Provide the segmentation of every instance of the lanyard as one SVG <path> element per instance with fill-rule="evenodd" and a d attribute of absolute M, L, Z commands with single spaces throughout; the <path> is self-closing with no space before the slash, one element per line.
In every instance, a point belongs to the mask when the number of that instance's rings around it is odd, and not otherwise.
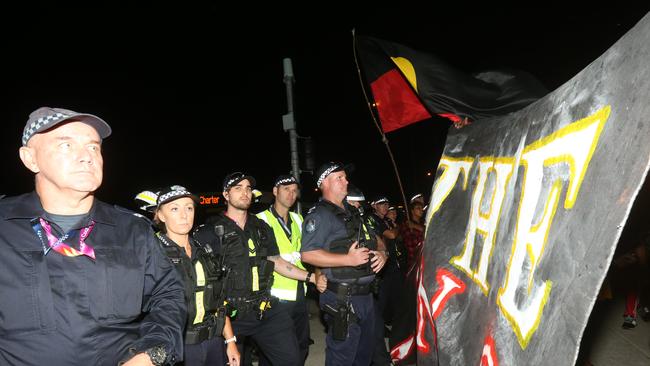
<path fill-rule="evenodd" d="M 39 223 L 33 224 L 33 229 L 41 241 L 45 255 L 52 249 L 61 254 L 66 256 L 73 257 L 81 255 L 85 255 L 94 260 L 95 256 L 94 249 L 89 245 L 85 243 L 85 239 L 87 239 L 95 224 L 92 220 L 89 225 L 81 229 L 80 228 L 79 241 L 79 250 L 75 249 L 64 243 L 65 240 L 76 230 L 72 230 L 61 237 L 57 239 L 52 233 L 51 225 L 45 220 L 43 218 L 39 218 Z M 45 244 L 42 233 L 43 229 L 45 231 L 48 241 L 48 245 Z"/>
<path fill-rule="evenodd" d="M 271 205 L 270 211 L 276 218 L 279 222 L 285 233 L 290 242 L 291 240 L 292 232 L 290 226 L 289 226 L 285 223 L 283 218 L 279 215 L 275 209 Z M 288 217 L 289 224 L 291 224 L 291 218 L 290 213 L 287 213 Z"/>

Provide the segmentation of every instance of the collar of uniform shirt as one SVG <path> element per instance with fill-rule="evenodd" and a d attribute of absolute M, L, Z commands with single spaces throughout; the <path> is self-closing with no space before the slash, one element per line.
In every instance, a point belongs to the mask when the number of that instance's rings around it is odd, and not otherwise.
<path fill-rule="evenodd" d="M 287 218 L 288 222 L 286 223 L 285 224 L 284 220 L 278 213 L 274 208 L 272 204 L 270 207 L 270 212 L 277 218 L 286 234 L 289 240 L 291 240 L 291 234 L 292 236 L 291 227 L 291 216 L 288 212 L 287 214 Z"/>

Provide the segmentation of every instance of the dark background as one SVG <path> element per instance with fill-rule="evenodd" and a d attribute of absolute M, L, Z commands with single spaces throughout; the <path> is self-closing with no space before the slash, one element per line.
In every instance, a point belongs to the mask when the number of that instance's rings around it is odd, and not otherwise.
<path fill-rule="evenodd" d="M 142 190 L 178 183 L 195 192 L 219 192 L 224 175 L 241 169 L 257 177 L 259 189 L 268 191 L 275 176 L 290 171 L 289 136 L 283 130 L 281 118 L 287 107 L 281 59 L 291 57 L 295 76 L 294 105 L 299 135 L 313 137 L 317 166 L 328 159 L 354 163 L 357 168 L 350 179 L 370 197 L 383 193 L 396 202 L 401 198 L 392 165 L 365 103 L 353 57 L 351 29 L 437 55 L 450 64 L 468 73 L 492 68 L 518 68 L 534 74 L 551 92 L 601 55 L 649 11 L 649 5 L 600 7 L 572 10 L 561 7 L 480 9 L 467 5 L 448 10 L 432 5 L 402 3 L 398 6 L 339 6 L 326 3 L 310 3 L 296 8 L 286 4 L 222 3 L 126 4 L 114 3 L 96 6 L 29 5 L 2 12 L 2 56 L 0 85 L 3 90 L 0 193 L 13 195 L 33 189 L 32 174 L 20 163 L 17 152 L 27 114 L 42 105 L 96 114 L 111 124 L 114 134 L 104 142 L 105 180 L 97 194 L 100 199 L 134 208 L 133 197 Z M 407 197 L 417 192 L 429 193 L 450 122 L 436 118 L 387 134 L 398 165 Z M 312 174 L 302 175 L 304 200 L 308 202 L 317 199 Z"/>

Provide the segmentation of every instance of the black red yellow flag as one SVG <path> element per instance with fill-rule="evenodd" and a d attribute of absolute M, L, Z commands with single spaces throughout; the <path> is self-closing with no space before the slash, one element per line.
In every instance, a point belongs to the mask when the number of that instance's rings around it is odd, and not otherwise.
<path fill-rule="evenodd" d="M 429 118 L 434 114 L 447 118 L 457 123 L 466 119 L 470 121 L 507 114 L 519 110 L 547 94 L 546 88 L 534 77 L 526 72 L 515 70 L 492 70 L 471 75 L 455 69 L 433 55 L 417 51 L 403 45 L 366 36 L 355 36 L 355 43 L 361 69 L 372 93 L 373 104 L 377 112 L 384 132 L 389 132 Z"/>

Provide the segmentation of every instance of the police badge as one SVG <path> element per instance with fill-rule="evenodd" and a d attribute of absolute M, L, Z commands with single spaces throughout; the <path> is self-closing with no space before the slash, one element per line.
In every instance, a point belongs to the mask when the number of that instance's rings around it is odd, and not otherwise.
<path fill-rule="evenodd" d="M 314 219 L 309 219 L 306 223 L 305 230 L 310 233 L 315 231 L 316 225 L 316 223 Z"/>

